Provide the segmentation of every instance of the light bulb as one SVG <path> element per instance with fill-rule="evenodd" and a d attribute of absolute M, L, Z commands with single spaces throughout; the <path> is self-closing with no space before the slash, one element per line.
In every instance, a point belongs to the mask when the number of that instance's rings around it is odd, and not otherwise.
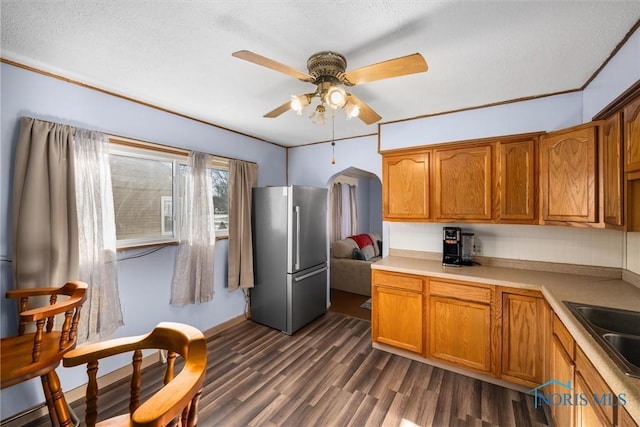
<path fill-rule="evenodd" d="M 309 103 L 309 98 L 305 95 L 298 96 L 294 95 L 291 95 L 290 108 L 295 111 L 298 115 L 301 115 L 301 113 L 304 107 L 306 107 Z"/>
<path fill-rule="evenodd" d="M 321 104 L 317 106 L 315 111 L 309 116 L 311 120 L 314 124 L 321 125 L 322 125 L 326 124 L 327 120 L 325 113 L 326 110 L 325 107 Z"/>
<path fill-rule="evenodd" d="M 350 101 L 349 101 L 344 105 L 344 110 L 346 114 L 348 120 L 359 115 L 360 110 L 360 106 L 357 104 L 355 104 Z"/>
<path fill-rule="evenodd" d="M 341 87 L 333 86 L 327 91 L 326 96 L 326 101 L 332 109 L 342 108 L 345 104 L 346 100 L 346 95 L 345 91 Z"/>

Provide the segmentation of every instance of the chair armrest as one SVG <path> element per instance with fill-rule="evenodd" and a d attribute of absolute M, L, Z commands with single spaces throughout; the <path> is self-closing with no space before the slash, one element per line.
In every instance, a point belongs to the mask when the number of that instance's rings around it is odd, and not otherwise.
<path fill-rule="evenodd" d="M 63 367 L 71 367 L 85 364 L 91 361 L 100 359 L 122 353 L 136 350 L 140 348 L 140 342 L 149 334 L 122 338 L 117 338 L 101 342 L 86 345 L 75 349 L 65 354 L 63 358 Z"/>
<path fill-rule="evenodd" d="M 41 296 L 54 294 L 57 295 L 66 295 L 70 297 L 63 301 L 50 305 L 32 309 L 26 310 L 20 313 L 19 316 L 21 322 L 32 322 L 51 317 L 58 314 L 66 312 L 82 305 L 86 296 L 87 285 L 83 284 L 84 286 L 78 287 L 72 290 L 69 295 L 64 288 L 53 288 L 53 292 L 45 293 L 37 293 Z M 47 288 L 39 288 L 38 292 L 39 292 Z M 9 291 L 12 292 L 21 293 L 19 291 Z"/>
<path fill-rule="evenodd" d="M 6 298 L 19 298 L 37 296 L 46 296 L 54 294 L 60 287 L 40 287 L 42 288 L 20 289 L 10 290 L 6 292 Z"/>

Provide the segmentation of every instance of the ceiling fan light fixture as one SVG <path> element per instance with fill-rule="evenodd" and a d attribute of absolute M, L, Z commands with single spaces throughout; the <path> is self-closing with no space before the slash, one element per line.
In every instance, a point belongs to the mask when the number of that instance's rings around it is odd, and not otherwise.
<path fill-rule="evenodd" d="M 299 115 L 301 115 L 303 109 L 308 105 L 309 105 L 310 101 L 309 97 L 305 95 L 295 96 L 297 95 L 291 95 L 290 107 L 294 111 Z"/>
<path fill-rule="evenodd" d="M 357 104 L 350 102 L 352 101 L 347 101 L 344 106 L 343 110 L 345 111 L 346 116 L 348 120 L 355 117 L 358 117 L 360 112 L 360 106 Z"/>
<path fill-rule="evenodd" d="M 314 112 L 309 116 L 312 122 L 317 125 L 322 125 L 326 124 L 327 120 L 326 113 L 325 105 L 319 104 L 316 108 Z"/>
<path fill-rule="evenodd" d="M 326 102 L 332 109 L 336 109 L 341 108 L 345 105 L 347 98 L 346 91 L 341 87 L 337 86 L 333 86 L 328 89 L 326 96 Z"/>

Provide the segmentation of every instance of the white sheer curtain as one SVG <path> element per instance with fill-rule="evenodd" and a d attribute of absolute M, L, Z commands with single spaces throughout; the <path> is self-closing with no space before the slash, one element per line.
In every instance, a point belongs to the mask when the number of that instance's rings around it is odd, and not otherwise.
<path fill-rule="evenodd" d="M 80 342 L 103 340 L 111 336 L 115 330 L 124 324 L 119 295 L 116 264 L 116 233 L 108 149 L 108 137 L 101 133 L 76 128 L 74 136 L 75 178 L 79 244 L 79 279 L 89 284 L 88 294 L 81 313 L 78 336 Z"/>
<path fill-rule="evenodd" d="M 189 164 L 185 172 L 185 189 L 181 212 L 181 219 L 180 242 L 177 252 L 176 263 L 172 283 L 170 304 L 178 306 L 206 302 L 212 300 L 214 292 L 213 287 L 214 271 L 214 253 L 215 235 L 212 185 L 207 173 L 207 167 L 212 159 L 210 155 L 204 153 L 192 152 L 189 159 Z"/>

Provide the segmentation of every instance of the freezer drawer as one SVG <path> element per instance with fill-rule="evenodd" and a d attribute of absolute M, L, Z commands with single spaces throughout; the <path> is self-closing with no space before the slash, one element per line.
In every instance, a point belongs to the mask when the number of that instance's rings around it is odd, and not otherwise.
<path fill-rule="evenodd" d="M 287 328 L 284 332 L 290 335 L 321 315 L 326 312 L 327 303 L 326 299 L 327 291 L 327 265 L 324 263 L 294 274 L 288 275 L 287 292 L 288 296 L 287 315 Z"/>

